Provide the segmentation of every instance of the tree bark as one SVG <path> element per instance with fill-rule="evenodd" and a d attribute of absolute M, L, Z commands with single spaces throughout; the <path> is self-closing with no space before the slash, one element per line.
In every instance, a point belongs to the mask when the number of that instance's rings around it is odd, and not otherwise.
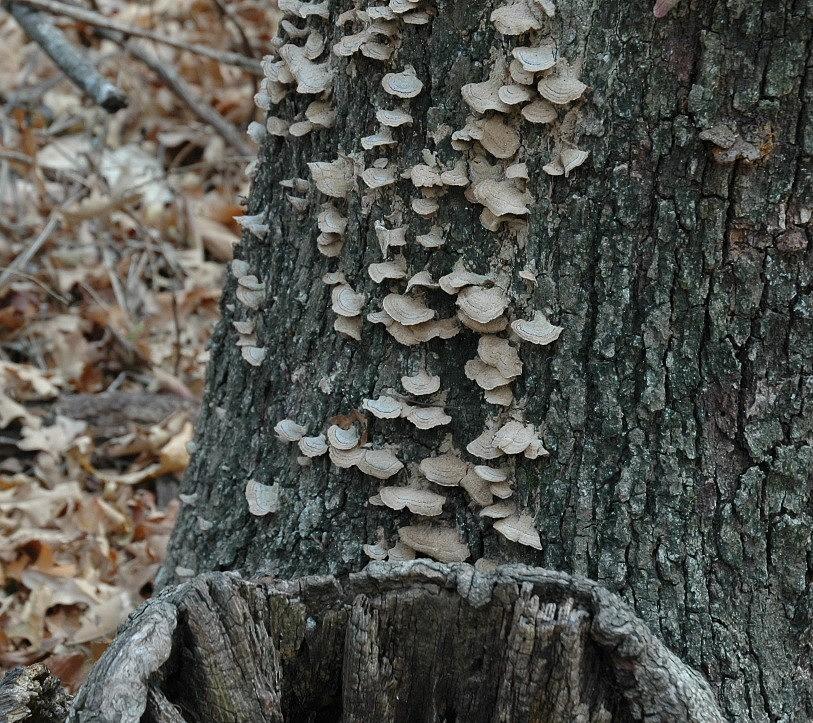
<path fill-rule="evenodd" d="M 76 722 L 259 721 L 532 721 L 609 721 L 646 720 L 714 722 L 723 720 L 707 683 L 663 646 L 619 598 L 589 580 L 519 565 L 504 566 L 492 573 L 480 573 L 470 566 L 419 561 L 395 565 L 379 562 L 343 581 L 326 575 L 289 581 L 246 582 L 234 574 L 210 573 L 166 591 L 137 611 L 74 699 L 68 721 Z"/>
<path fill-rule="evenodd" d="M 459 488 L 446 488 L 442 521 L 460 531 L 474 559 L 522 562 L 593 578 L 624 599 L 673 652 L 708 677 L 728 719 L 804 721 L 813 717 L 810 665 L 811 413 L 813 334 L 811 330 L 810 157 L 813 141 L 808 100 L 811 25 L 799 0 L 715 0 L 683 2 L 663 21 L 654 21 L 649 1 L 562 2 L 543 30 L 515 38 L 496 33 L 490 19 L 493 3 L 443 1 L 427 25 L 401 24 L 394 58 L 384 63 L 360 56 L 333 58 L 336 125 L 298 138 L 268 137 L 262 149 L 247 213 L 264 215 L 268 234 L 245 236 L 238 254 L 266 287 L 265 301 L 254 315 L 235 297 L 235 279 L 226 282 L 222 320 L 215 333 L 195 452 L 183 488 L 186 499 L 161 577 L 164 586 L 201 571 L 230 570 L 288 578 L 314 573 L 344 575 L 365 565 L 362 547 L 416 518 L 368 504 L 377 480 L 319 457 L 306 467 L 272 432 L 279 419 L 292 418 L 317 435 L 338 415 L 348 416 L 422 366 L 441 377 L 452 425 L 420 432 L 403 420 L 369 419 L 368 438 L 375 447 L 391 444 L 408 467 L 438 452 L 447 429 L 459 451 L 480 434 L 489 419 L 506 417 L 462 371 L 478 347 L 474 332 L 409 348 L 398 344 L 381 326 L 364 322 L 361 343 L 334 332 L 329 288 L 321 280 L 324 273 L 341 269 L 354 289 L 368 295 L 364 312 L 377 311 L 386 292 L 404 290 L 403 282 L 374 285 L 366 266 L 382 260 L 374 226 L 399 208 L 408 227 L 407 276 L 427 268 L 437 280 L 462 259 L 469 270 L 508 277 L 511 320 L 541 310 L 565 331 L 552 346 L 518 345 L 525 371 L 514 384 L 515 406 L 528 422 L 541 426 L 550 458 L 511 462 L 516 502 L 534 516 L 542 550 L 507 542 Z M 423 161 L 422 150 L 429 148 L 446 168 L 462 157 L 444 129 L 460 130 L 470 112 L 460 97 L 462 85 L 487 79 L 496 60 L 549 34 L 561 57 L 579 63 L 589 93 L 552 126 L 519 125 L 531 194 L 528 235 L 486 231 L 477 220 L 481 210 L 452 188 L 431 221 L 409 211 L 416 190 L 404 179 L 371 197 L 361 180 L 341 208 L 348 220 L 342 254 L 334 260 L 318 254 L 316 216 L 325 197 L 312 188 L 304 195 L 281 186 L 283 179 L 311 178 L 306 164 L 360 151 L 359 139 L 376 130 L 375 107 L 394 107 L 380 85 L 383 75 L 413 65 L 424 89 L 406 104 L 415 122 L 392 130 L 398 143 L 364 153 L 364 167 L 383 155 L 401 171 Z M 567 178 L 545 175 L 557 132 L 591 153 Z M 281 489 L 279 512 L 261 517 L 250 515 L 243 492 L 249 478 Z M 255 318 L 257 342 L 267 353 L 259 368 L 244 362 L 231 321 Z M 290 93 L 271 113 L 293 121 L 316 96 Z M 343 34 L 333 21 L 350 4 L 330 2 L 331 20 L 307 19 L 333 45 Z M 433 225 L 449 226 L 444 247 L 427 251 L 412 240 Z M 426 302 L 444 318 L 455 314 L 454 298 L 429 290 Z M 286 195 L 307 197 L 308 212 L 296 213 Z M 536 286 L 517 275 L 535 267 Z"/>

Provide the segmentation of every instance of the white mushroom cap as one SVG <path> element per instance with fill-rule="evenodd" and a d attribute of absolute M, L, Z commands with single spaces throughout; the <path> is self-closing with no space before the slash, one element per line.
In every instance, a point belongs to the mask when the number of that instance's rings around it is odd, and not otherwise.
<path fill-rule="evenodd" d="M 509 65 L 509 73 L 512 80 L 516 83 L 528 86 L 535 85 L 535 78 L 534 73 L 526 71 L 518 60 L 513 59 Z"/>
<path fill-rule="evenodd" d="M 328 446 L 324 435 L 320 433 L 320 435 L 312 437 L 303 436 L 298 442 L 299 448 L 303 455 L 310 458 L 320 456 L 328 452 Z"/>
<path fill-rule="evenodd" d="M 375 283 L 380 284 L 386 279 L 403 279 L 406 275 L 406 262 L 402 255 L 393 260 L 370 264 L 368 268 L 368 272 L 370 277 Z"/>
<path fill-rule="evenodd" d="M 510 385 L 504 385 L 490 390 L 486 390 L 484 394 L 484 398 L 487 403 L 493 404 L 505 407 L 510 407 L 513 401 L 513 394 Z"/>
<path fill-rule="evenodd" d="M 349 429 L 345 429 L 335 424 L 329 427 L 327 431 L 327 440 L 330 446 L 343 451 L 347 451 L 356 447 L 359 442 L 359 434 L 357 429 L 353 424 Z"/>
<path fill-rule="evenodd" d="M 495 459 L 503 455 L 502 451 L 494 445 L 494 438 L 496 430 L 485 429 L 480 435 L 467 445 L 467 451 L 474 456 L 487 460 Z"/>
<path fill-rule="evenodd" d="M 335 313 L 341 316 L 350 317 L 358 316 L 361 312 L 366 299 L 365 294 L 357 293 L 348 285 L 342 284 L 334 287 L 331 294 L 332 300 L 332 308 Z"/>
<path fill-rule="evenodd" d="M 428 308 L 419 300 L 403 295 L 391 293 L 386 296 L 382 303 L 383 308 L 392 319 L 405 326 L 409 326 L 429 321 L 434 318 L 435 314 L 434 310 Z"/>
<path fill-rule="evenodd" d="M 512 106 L 528 102 L 532 96 L 531 92 L 527 86 L 518 84 L 510 84 L 499 87 L 498 94 L 499 99 L 507 105 Z"/>
<path fill-rule="evenodd" d="M 300 121 L 291 123 L 288 129 L 288 133 L 293 137 L 303 137 L 315 127 L 311 121 L 307 120 Z"/>
<path fill-rule="evenodd" d="M 383 126 L 378 129 L 376 133 L 368 136 L 363 137 L 359 140 L 361 145 L 364 150 L 371 150 L 377 147 L 389 145 L 394 145 L 396 142 L 392 135 L 391 131 L 387 126 Z"/>
<path fill-rule="evenodd" d="M 417 76 L 413 67 L 409 65 L 401 73 L 387 73 L 382 80 L 382 86 L 387 93 L 394 96 L 402 98 L 412 98 L 418 95 L 421 91 L 423 87 L 423 83 Z"/>
<path fill-rule="evenodd" d="M 381 248 L 382 254 L 386 256 L 387 252 L 390 247 L 398 247 L 406 245 L 406 235 L 407 227 L 399 227 L 391 229 L 387 229 L 380 221 L 376 221 L 374 227 Z"/>
<path fill-rule="evenodd" d="M 519 319 L 511 323 L 511 327 L 514 333 L 521 339 L 537 345 L 547 345 L 558 339 L 564 327 L 556 326 L 550 323 L 542 312 L 536 311 L 530 320 Z"/>
<path fill-rule="evenodd" d="M 382 395 L 375 399 L 364 399 L 362 405 L 364 409 L 371 412 L 375 417 L 385 419 L 391 419 L 400 417 L 405 405 L 400 401 L 390 396 Z"/>
<path fill-rule="evenodd" d="M 483 126 L 483 132 L 479 141 L 485 150 L 496 158 L 503 159 L 512 158 L 519 149 L 520 141 L 519 135 L 514 128 L 504 122 L 498 114 L 488 119 Z"/>
<path fill-rule="evenodd" d="M 535 522 L 532 516 L 525 514 L 515 514 L 499 520 L 494 523 L 494 528 L 508 540 L 540 550 L 542 549 L 541 541 L 538 532 L 535 528 Z"/>
<path fill-rule="evenodd" d="M 275 425 L 274 430 L 278 438 L 286 442 L 295 442 L 302 438 L 307 432 L 306 428 L 300 425 L 292 419 L 282 419 Z"/>
<path fill-rule="evenodd" d="M 233 259 L 230 265 L 232 275 L 236 278 L 244 277 L 249 275 L 250 268 L 248 263 L 241 259 Z"/>
<path fill-rule="evenodd" d="M 436 393 L 440 388 L 440 377 L 430 374 L 423 369 L 413 376 L 402 376 L 401 381 L 403 388 L 409 393 L 416 396 L 422 396 Z"/>
<path fill-rule="evenodd" d="M 439 456 L 427 458 L 421 461 L 419 465 L 420 470 L 428 480 L 442 486 L 458 486 L 466 475 L 470 465 L 462 459 L 459 455 L 452 452 L 448 452 Z"/>
<path fill-rule="evenodd" d="M 234 216 L 233 219 L 240 227 L 258 237 L 262 237 L 269 229 L 269 225 L 262 220 L 264 215 L 262 212 L 254 215 L 244 215 Z"/>
<path fill-rule="evenodd" d="M 290 44 L 286 44 L 279 49 L 280 56 L 286 63 L 288 69 L 297 80 L 296 92 L 302 94 L 317 94 L 325 91 L 332 87 L 335 72 L 330 66 L 329 62 L 319 64 L 315 63 L 308 58 L 306 48 Z"/>
<path fill-rule="evenodd" d="M 415 550 L 441 562 L 461 562 L 468 558 L 470 554 L 468 546 L 460 540 L 459 532 L 453 528 L 425 525 L 413 525 L 398 529 L 399 537 L 404 544 Z"/>
<path fill-rule="evenodd" d="M 432 249 L 445 245 L 445 240 L 443 237 L 443 229 L 438 226 L 432 226 L 428 233 L 416 236 L 417 243 L 423 247 Z"/>
<path fill-rule="evenodd" d="M 445 413 L 442 407 L 431 406 L 433 407 L 412 407 L 406 417 L 417 429 L 426 430 L 451 423 L 452 418 Z"/>
<path fill-rule="evenodd" d="M 537 84 L 537 89 L 540 95 L 547 100 L 557 105 L 563 105 L 574 101 L 581 97 L 584 92 L 587 88 L 586 84 L 575 78 L 563 73 L 558 73 L 553 75 L 542 78 Z"/>
<path fill-rule="evenodd" d="M 511 36 L 519 35 L 530 30 L 539 30 L 542 26 L 542 20 L 537 14 L 533 12 L 527 0 L 511 0 L 509 4 L 496 8 L 491 14 L 490 19 L 499 33 Z"/>
<path fill-rule="evenodd" d="M 353 164 L 346 158 L 340 157 L 332 162 L 311 162 L 307 164 L 310 170 L 312 178 L 318 190 L 326 195 L 337 198 L 345 198 L 350 193 L 354 173 Z"/>
<path fill-rule="evenodd" d="M 560 153 L 559 157 L 559 161 L 564 172 L 566 178 L 571 171 L 583 164 L 589 155 L 589 152 L 573 147 L 564 147 Z"/>
<path fill-rule="evenodd" d="M 322 210 L 317 217 L 318 227 L 321 232 L 343 235 L 347 225 L 347 220 L 339 211 L 336 207 L 329 203 L 322 205 Z"/>
<path fill-rule="evenodd" d="M 331 128 L 335 124 L 336 112 L 329 102 L 317 100 L 310 103 L 305 111 L 305 116 L 314 126 L 324 128 Z"/>
<path fill-rule="evenodd" d="M 464 287 L 483 284 L 489 280 L 487 276 L 475 273 L 467 270 L 461 267 L 458 267 L 448 274 L 440 278 L 438 281 L 440 288 L 446 293 L 450 295 L 456 295 Z"/>
<path fill-rule="evenodd" d="M 495 483 L 491 484 L 491 490 L 493 495 L 498 498 L 503 499 L 509 498 L 513 495 L 514 491 L 508 482 L 503 483 Z"/>
<path fill-rule="evenodd" d="M 470 108 L 476 112 L 482 114 L 490 110 L 506 113 L 510 111 L 510 107 L 499 98 L 499 90 L 502 85 L 505 74 L 504 64 L 500 61 L 494 67 L 488 80 L 482 82 L 463 85 L 461 89 L 461 95 Z"/>
<path fill-rule="evenodd" d="M 461 329 L 456 318 L 447 318 L 426 322 L 409 327 L 413 332 L 419 343 L 424 343 L 436 338 L 444 339 L 449 339 L 457 335 Z"/>
<path fill-rule="evenodd" d="M 506 178 L 512 179 L 516 178 L 525 180 L 529 180 L 529 172 L 526 163 L 514 163 L 506 168 L 505 171 Z"/>
<path fill-rule="evenodd" d="M 437 169 L 425 164 L 417 164 L 408 170 L 408 176 L 412 181 L 415 187 L 420 188 L 427 187 L 442 186 L 440 173 Z"/>
<path fill-rule="evenodd" d="M 484 324 L 497 318 L 504 312 L 508 305 L 508 299 L 501 290 L 495 287 L 487 288 L 480 286 L 468 286 L 457 295 L 457 305 L 466 315 L 475 321 Z"/>
<path fill-rule="evenodd" d="M 441 174 L 441 183 L 446 186 L 465 187 L 469 184 L 470 180 L 468 176 L 466 164 L 464 159 L 459 159 L 451 169 L 444 170 Z"/>
<path fill-rule="evenodd" d="M 408 487 L 386 486 L 379 489 L 378 494 L 383 504 L 392 509 L 399 510 L 406 508 L 412 513 L 423 516 L 436 516 L 441 514 L 445 496 L 426 490 L 421 490 Z"/>
<path fill-rule="evenodd" d="M 353 339 L 357 341 L 361 341 L 362 331 L 362 320 L 360 316 L 349 317 L 341 316 L 336 316 L 333 323 L 333 327 L 336 332 Z"/>
<path fill-rule="evenodd" d="M 496 468 L 485 465 L 478 465 L 474 467 L 474 472 L 483 480 L 490 483 L 496 483 L 505 482 L 508 478 L 508 472 L 501 468 Z"/>
<path fill-rule="evenodd" d="M 479 477 L 472 471 L 470 470 L 461 482 L 461 486 L 467 493 L 472 501 L 479 506 L 486 506 L 493 503 L 493 496 L 491 492 L 490 485 Z"/>
<path fill-rule="evenodd" d="M 479 514 L 482 517 L 487 517 L 495 519 L 503 519 L 516 514 L 516 505 L 514 502 L 506 501 L 501 501 L 490 505 L 481 510 Z"/>
<path fill-rule="evenodd" d="M 369 28 L 366 28 L 360 32 L 352 35 L 343 36 L 337 43 L 332 46 L 332 53 L 338 57 L 349 57 L 360 50 L 364 43 L 372 38 L 372 34 Z"/>
<path fill-rule="evenodd" d="M 377 120 L 385 127 L 398 127 L 405 124 L 412 124 L 413 120 L 412 116 L 407 112 L 401 109 L 385 110 L 387 109 L 379 109 L 376 113 Z"/>
<path fill-rule="evenodd" d="M 396 178 L 392 170 L 388 168 L 378 168 L 373 166 L 364 170 L 361 174 L 361 178 L 370 189 L 375 189 L 387 186 L 396 182 Z"/>
<path fill-rule="evenodd" d="M 522 373 L 523 366 L 516 349 L 512 346 L 508 340 L 491 335 L 480 337 L 478 344 L 478 356 L 486 363 L 497 368 L 502 375 L 508 379 L 518 376 Z"/>
<path fill-rule="evenodd" d="M 387 560 L 390 562 L 402 562 L 412 560 L 416 558 L 416 551 L 399 540 L 388 552 Z"/>
<path fill-rule="evenodd" d="M 525 215 L 530 212 L 526 204 L 530 201 L 529 193 L 519 191 L 511 181 L 499 181 L 491 179 L 486 179 L 476 184 L 472 191 L 475 200 L 484 206 L 497 217 L 508 214 Z"/>
<path fill-rule="evenodd" d="M 423 216 L 430 216 L 437 212 L 439 208 L 439 204 L 434 199 L 426 198 L 413 198 L 411 201 L 411 209 L 417 214 Z"/>
<path fill-rule="evenodd" d="M 501 427 L 493 438 L 493 444 L 507 454 L 518 454 L 523 452 L 531 443 L 536 437 L 536 433 L 532 424 L 524 425 L 516 420 L 511 420 Z"/>
<path fill-rule="evenodd" d="M 515 47 L 512 51 L 513 56 L 519 61 L 525 71 L 534 73 L 544 71 L 554 67 L 556 60 L 556 47 L 555 43 L 552 39 L 548 39 L 548 41 L 540 46 L 536 47 Z"/>
<path fill-rule="evenodd" d="M 261 365 L 267 354 L 267 349 L 263 347 L 249 346 L 241 346 L 241 352 L 243 359 L 253 366 L 257 367 Z"/>
<path fill-rule="evenodd" d="M 269 116 L 266 121 L 266 128 L 269 135 L 280 137 L 286 137 L 289 123 L 283 119 L 276 116 Z"/>
<path fill-rule="evenodd" d="M 388 8 L 395 14 L 403 14 L 414 10 L 418 8 L 420 4 L 419 0 L 389 0 Z"/>
<path fill-rule="evenodd" d="M 361 48 L 362 55 L 373 60 L 382 61 L 388 61 L 394 52 L 394 46 L 375 41 L 367 41 Z"/>
<path fill-rule="evenodd" d="M 363 473 L 374 477 L 378 479 L 387 479 L 398 473 L 404 466 L 402 462 L 391 452 L 385 449 L 368 449 L 364 451 L 362 458 L 356 464 L 357 468 Z"/>
<path fill-rule="evenodd" d="M 235 329 L 239 334 L 244 335 L 249 335 L 254 333 L 255 327 L 255 320 L 245 320 L 243 321 L 233 321 L 232 324 Z"/>
<path fill-rule="evenodd" d="M 462 311 L 458 311 L 457 315 L 459 319 L 465 327 L 479 334 L 493 334 L 503 331 L 508 325 L 508 321 L 506 317 L 502 315 L 491 321 L 484 323 L 477 322 Z"/>
<path fill-rule="evenodd" d="M 438 284 L 433 280 L 429 270 L 423 270 L 413 275 L 407 282 L 406 291 L 409 292 L 411 288 L 415 287 L 432 288 L 437 288 Z"/>
<path fill-rule="evenodd" d="M 328 452 L 331 462 L 337 467 L 346 469 L 358 465 L 364 457 L 365 451 L 363 448 L 357 447 L 350 450 L 343 450 L 330 446 Z"/>
<path fill-rule="evenodd" d="M 476 382 L 479 387 L 485 390 L 489 390 L 504 386 L 510 383 L 511 379 L 504 376 L 500 373 L 498 369 L 484 362 L 480 358 L 476 358 L 467 361 L 464 366 L 464 371 L 467 378 Z"/>
<path fill-rule="evenodd" d="M 267 133 L 267 129 L 265 125 L 256 121 L 251 121 L 247 127 L 246 132 L 250 139 L 256 144 L 261 144 Z"/>
<path fill-rule="evenodd" d="M 269 513 L 277 512 L 279 508 L 280 489 L 278 484 L 270 485 L 262 484 L 254 480 L 248 480 L 245 489 L 245 494 L 250 514 L 257 516 L 263 516 Z"/>

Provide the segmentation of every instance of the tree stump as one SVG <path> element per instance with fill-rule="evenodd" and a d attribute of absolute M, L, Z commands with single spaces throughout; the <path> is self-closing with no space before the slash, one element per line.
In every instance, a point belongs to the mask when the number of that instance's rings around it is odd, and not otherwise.
<path fill-rule="evenodd" d="M 288 721 L 628 721 L 724 721 L 706 681 L 669 651 L 620 598 L 586 578 L 522 565 L 506 565 L 485 573 L 465 564 L 448 565 L 421 560 L 402 564 L 373 562 L 362 572 L 343 579 L 317 575 L 292 581 L 270 579 L 247 581 L 233 573 L 208 573 L 165 591 L 135 612 L 76 696 L 68 720 L 73 722 Z"/>

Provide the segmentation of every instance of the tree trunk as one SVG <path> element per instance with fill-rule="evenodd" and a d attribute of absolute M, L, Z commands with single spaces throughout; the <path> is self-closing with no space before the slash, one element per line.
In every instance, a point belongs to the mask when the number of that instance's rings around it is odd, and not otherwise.
<path fill-rule="evenodd" d="M 288 578 L 314 573 L 344 575 L 366 564 L 362 545 L 393 544 L 401 527 L 427 524 L 425 518 L 367 503 L 381 487 L 412 483 L 445 496 L 442 516 L 433 522 L 459 531 L 471 560 L 522 562 L 591 577 L 623 598 L 674 653 L 708 677 L 727 717 L 738 720 L 806 720 L 813 716 L 809 652 L 810 619 L 811 311 L 809 158 L 813 140 L 806 94 L 811 25 L 799 0 L 684 0 L 665 20 L 654 21 L 649 1 L 562 2 L 552 20 L 531 0 L 537 29 L 515 37 L 494 30 L 493 3 L 440 1 L 425 25 L 396 20 L 395 52 L 389 61 L 331 55 L 334 127 L 315 127 L 303 137 L 269 135 L 261 152 L 248 212 L 269 226 L 246 234 L 238 254 L 265 289 L 257 292 L 228 279 L 193 459 L 183 487 L 184 505 L 160 581 L 165 585 L 202 571 L 230 570 Z M 383 260 L 375 223 L 408 228 L 404 252 L 407 278 L 426 268 L 437 281 L 461 262 L 507 294 L 509 320 L 530 319 L 537 310 L 564 329 L 556 342 L 539 346 L 510 337 L 523 363 L 510 408 L 490 404 L 463 368 L 478 352 L 478 334 L 464 327 L 455 338 L 404 346 L 387 328 L 364 320 L 361 342 L 334 331 L 330 289 L 322 275 L 341 270 L 352 288 L 367 295 L 362 315 L 378 312 L 387 293 L 406 293 L 403 279 L 373 283 L 367 267 Z M 479 146 L 504 154 L 498 139 L 451 140 L 474 113 L 460 97 L 463 85 L 486 80 L 517 46 L 536 45 L 549 35 L 589 88 L 547 125 L 529 123 L 515 108 L 502 114 L 522 139 L 517 155 L 498 161 Z M 448 437 L 467 463 L 507 468 L 519 511 L 532 515 L 541 548 L 509 542 L 480 512 L 490 492 L 432 485 L 418 473 L 417 463 L 449 448 Z M 279 441 L 273 427 L 288 417 L 314 435 L 354 420 L 373 449 L 389 448 L 407 468 L 385 482 L 319 456 L 299 465 L 297 445 Z M 363 406 L 391 389 L 404 396 L 401 378 L 424 369 L 440 377 L 448 425 L 420 431 L 406 419 L 378 419 Z M 307 163 L 346 157 L 355 174 L 385 156 L 398 180 L 374 192 L 358 177 L 345 198 L 335 199 L 292 179 L 313 180 Z M 512 419 L 535 426 L 550 456 L 505 455 L 491 462 L 465 452 L 472 440 Z M 422 194 L 401 172 L 430 161 L 433 152 L 441 170 L 467 159 L 469 188 L 446 187 L 434 216 L 420 216 L 410 203 Z M 482 204 L 494 210 L 508 164 L 527 163 L 530 209 L 491 232 L 481 225 Z M 341 254 L 333 259 L 318 253 L 317 214 L 328 200 L 348 220 Z M 377 131 L 376 108 L 408 109 L 413 123 L 391 129 L 397 143 L 362 151 L 359 139 Z M 288 19 L 324 33 L 328 48 L 363 27 L 359 20 L 334 23 L 350 3 L 330 2 L 330 18 Z M 412 65 L 423 88 L 414 98 L 401 100 L 383 92 L 383 74 L 401 72 Z M 279 493 L 279 511 L 252 516 L 244 493 L 250 479 Z M 296 120 L 318 95 L 297 93 L 293 86 L 271 113 L 280 119 L 272 129 Z M 542 169 L 570 144 L 591 152 L 584 165 L 556 177 Z M 442 318 L 454 317 L 461 299 L 437 289 L 410 289 Z M 259 367 L 246 362 L 233 321 L 255 322 L 256 342 L 243 337 Z M 498 185 L 481 185 L 476 156 L 497 165 Z M 426 249 L 415 237 L 441 227 L 445 245 Z M 462 558 L 458 548 L 435 554 Z"/>
<path fill-rule="evenodd" d="M 494 573 L 480 573 L 464 563 L 450 566 L 427 561 L 400 564 L 377 563 L 343 581 L 324 576 L 285 581 L 246 582 L 234 574 L 210 573 L 165 591 L 135 614 L 74 699 L 68 722 L 163 723 L 189 721 L 228 723 L 232 721 L 483 721 L 579 721 L 600 723 L 635 720 L 718 722 L 723 721 L 707 683 L 670 653 L 620 599 L 586 579 L 518 565 L 502 567 Z"/>

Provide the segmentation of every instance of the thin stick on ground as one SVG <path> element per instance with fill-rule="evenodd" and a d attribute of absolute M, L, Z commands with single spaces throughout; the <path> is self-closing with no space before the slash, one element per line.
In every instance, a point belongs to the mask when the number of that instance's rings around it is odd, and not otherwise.
<path fill-rule="evenodd" d="M 0 273 L 0 291 L 4 286 L 9 278 L 19 270 L 24 268 L 32 259 L 58 226 L 59 220 L 57 213 L 53 213 L 39 234 L 25 250 L 13 260 L 11 264 Z"/>
<path fill-rule="evenodd" d="M 222 63 L 236 66 L 257 75 L 262 75 L 262 69 L 259 61 L 234 52 L 217 50 L 203 45 L 188 43 L 166 35 L 118 22 L 93 11 L 60 2 L 56 0 L 15 0 L 14 5 L 22 4 L 57 15 L 61 15 L 100 28 L 121 33 L 126 36 L 139 37 L 210 58 Z"/>
<path fill-rule="evenodd" d="M 127 106 L 127 99 L 123 91 L 100 74 L 88 59 L 75 46 L 70 43 L 62 31 L 54 25 L 49 17 L 17 1 L 3 3 L 3 7 L 7 10 L 33 41 L 37 43 L 63 73 L 79 88 L 93 99 L 95 103 L 111 114 Z"/>
<path fill-rule="evenodd" d="M 243 133 L 234 125 L 203 100 L 198 94 L 179 74 L 175 69 L 162 63 L 155 53 L 144 44 L 134 40 L 128 40 L 120 33 L 100 30 L 100 34 L 116 42 L 129 54 L 143 63 L 156 74 L 173 94 L 186 104 L 198 119 L 211 127 L 232 147 L 245 157 L 253 157 L 256 152 L 246 141 Z"/>

